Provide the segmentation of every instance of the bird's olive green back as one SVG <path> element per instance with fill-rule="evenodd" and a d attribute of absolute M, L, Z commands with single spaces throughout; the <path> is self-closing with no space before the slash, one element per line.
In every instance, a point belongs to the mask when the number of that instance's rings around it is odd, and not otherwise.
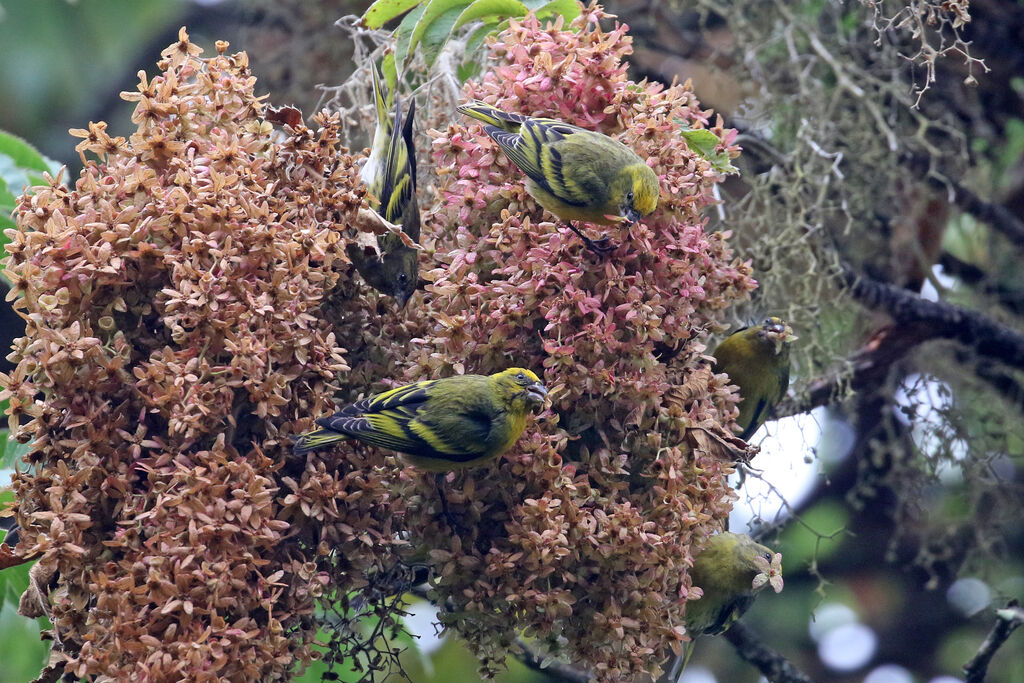
<path fill-rule="evenodd" d="M 736 332 L 721 343 L 713 353 L 716 360 L 714 373 L 727 372 L 732 383 L 739 387 L 742 400 L 739 405 L 740 414 L 736 421 L 742 430 L 740 437 L 748 440 L 765 421 L 784 397 L 788 387 L 790 367 L 788 346 L 784 346 L 777 355 L 773 345 L 758 337 L 762 325 L 756 325 Z"/>

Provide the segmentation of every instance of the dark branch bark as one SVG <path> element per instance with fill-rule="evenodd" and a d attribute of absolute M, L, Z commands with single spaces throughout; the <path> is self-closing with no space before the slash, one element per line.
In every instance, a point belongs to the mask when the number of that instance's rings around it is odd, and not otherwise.
<path fill-rule="evenodd" d="M 992 298 L 999 304 L 1018 315 L 1024 315 L 1024 291 L 1001 284 L 982 269 L 973 264 L 964 261 L 947 252 L 942 252 L 938 262 L 945 273 L 956 277 L 982 294 Z"/>
<path fill-rule="evenodd" d="M 972 191 L 953 180 L 930 177 L 929 182 L 932 186 L 943 191 L 950 190 L 954 193 L 953 204 L 963 211 L 973 216 L 1004 235 L 1015 245 L 1019 246 L 1024 244 L 1024 223 L 1006 207 L 982 199 Z"/>
<path fill-rule="evenodd" d="M 545 674 L 559 681 L 564 681 L 568 683 L 588 683 L 591 679 L 590 673 L 567 663 L 555 660 L 550 660 L 544 665 L 545 657 L 533 649 L 521 639 L 517 639 L 513 645 L 512 654 L 527 667 Z"/>
<path fill-rule="evenodd" d="M 736 622 L 722 636 L 731 643 L 739 656 L 745 661 L 757 668 L 771 683 L 812 683 L 810 678 L 799 670 L 783 656 L 768 647 L 748 628 L 741 622 Z"/>
<path fill-rule="evenodd" d="M 977 654 L 963 668 L 966 678 L 966 683 L 984 683 L 990 661 L 998 649 L 1008 638 L 1012 632 L 1024 622 L 1024 610 L 1019 609 L 1019 603 L 1016 599 L 1008 602 L 1007 609 L 997 611 L 997 620 L 981 646 Z"/>
<path fill-rule="evenodd" d="M 981 355 L 1001 361 L 1015 367 L 1024 367 L 1024 335 L 981 314 L 942 301 L 928 301 L 906 290 L 878 281 L 857 273 L 847 266 L 843 266 L 841 276 L 854 298 L 866 307 L 887 313 L 898 325 L 926 323 L 931 327 L 935 337 L 955 340 L 974 349 Z"/>

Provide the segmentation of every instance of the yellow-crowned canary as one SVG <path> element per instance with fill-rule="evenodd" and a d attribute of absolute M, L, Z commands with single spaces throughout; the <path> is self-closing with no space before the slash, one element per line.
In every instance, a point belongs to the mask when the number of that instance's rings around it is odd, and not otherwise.
<path fill-rule="evenodd" d="M 556 120 L 505 112 L 486 103 L 473 101 L 457 107 L 460 112 L 485 123 L 483 128 L 515 165 L 527 175 L 526 189 L 539 204 L 563 221 L 577 220 L 601 224 L 623 221 L 632 224 L 657 209 L 660 187 L 657 175 L 635 152 L 611 137 Z M 573 225 L 567 224 L 594 251 L 608 251 L 607 238 L 595 241 L 588 238 Z"/>
<path fill-rule="evenodd" d="M 405 454 L 412 464 L 435 473 L 477 465 L 495 457 L 513 445 L 524 431 L 528 412 L 539 409 L 545 404 L 548 391 L 532 371 L 521 368 L 511 368 L 489 376 L 471 374 L 418 382 L 386 391 L 359 401 L 317 421 L 321 429 L 299 436 L 294 445 L 295 454 L 300 454 L 350 438 Z"/>
<path fill-rule="evenodd" d="M 421 220 L 416 197 L 416 163 L 412 129 L 415 115 L 415 100 L 410 100 L 408 111 L 403 119 L 400 99 L 396 94 L 393 121 L 386 102 L 380 77 L 374 65 L 372 73 L 377 122 L 370 155 L 360 172 L 361 176 L 371 195 L 370 204 L 385 220 L 402 227 L 403 232 L 415 241 L 419 241 Z M 347 245 L 348 256 L 366 282 L 380 292 L 393 296 L 401 308 L 408 301 L 418 285 L 418 250 L 404 244 L 399 236 L 389 232 L 378 237 L 379 256 L 356 244 Z"/>
<path fill-rule="evenodd" d="M 685 628 L 692 640 L 685 646 L 683 656 L 677 659 L 669 679 L 675 681 L 692 654 L 695 639 L 702 635 L 718 635 L 724 632 L 749 609 L 757 595 L 766 586 L 770 584 L 777 594 L 782 590 L 781 555 L 756 542 L 747 535 L 728 532 L 722 532 L 711 537 L 704 548 L 696 557 L 690 572 L 693 586 L 701 587 L 703 594 L 700 599 L 686 601 Z"/>
<path fill-rule="evenodd" d="M 732 384 L 738 386 L 742 400 L 739 405 L 740 413 L 736 421 L 741 428 L 740 438 L 747 440 L 759 429 L 785 395 L 789 384 L 790 362 L 790 343 L 797 339 L 791 327 L 779 318 L 771 317 L 756 326 L 742 328 L 720 343 L 713 353 L 716 361 L 712 370 L 716 373 L 727 373 Z"/>

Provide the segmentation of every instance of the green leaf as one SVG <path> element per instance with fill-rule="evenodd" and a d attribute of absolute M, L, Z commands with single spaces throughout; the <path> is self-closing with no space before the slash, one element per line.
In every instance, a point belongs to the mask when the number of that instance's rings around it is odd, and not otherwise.
<path fill-rule="evenodd" d="M 10 191 L 6 182 L 1 176 L 0 178 L 0 206 L 14 206 L 16 198 L 14 194 Z"/>
<path fill-rule="evenodd" d="M 406 12 L 410 9 L 420 4 L 423 0 L 376 0 L 366 11 L 362 18 L 365 24 L 372 29 L 380 29 L 384 24 Z"/>
<path fill-rule="evenodd" d="M 388 89 L 388 93 L 396 93 L 398 78 L 394 52 L 388 52 L 384 57 L 381 62 L 380 68 L 384 79 Z"/>
<path fill-rule="evenodd" d="M 41 173 L 46 172 L 55 176 L 59 169 L 59 164 L 43 155 L 27 142 L 19 137 L 0 130 L 0 181 L 4 182 L 0 195 L 0 205 L 14 204 L 14 196 L 22 192 L 25 187 L 47 184 Z M 8 211 L 3 217 L 10 216 Z"/>
<path fill-rule="evenodd" d="M 7 132 L 0 131 L 0 154 L 9 157 L 18 168 L 35 170 L 42 172 L 50 172 L 52 168 L 43 155 L 36 150 L 31 144 L 19 137 Z"/>
<path fill-rule="evenodd" d="M 468 23 L 475 20 L 493 17 L 498 17 L 502 18 L 516 16 L 524 16 L 528 10 L 526 6 L 518 0 L 476 0 L 464 10 L 453 27 L 454 31 Z"/>
<path fill-rule="evenodd" d="M 463 11 L 463 7 L 453 7 L 446 12 L 433 22 L 424 34 L 421 46 L 428 69 L 432 65 L 452 32 L 453 26 L 459 18 Z"/>
<path fill-rule="evenodd" d="M 411 35 L 425 9 L 425 5 L 420 5 L 406 15 L 395 32 L 396 40 L 396 46 L 395 53 L 396 65 L 404 66 L 408 59 Z"/>
<path fill-rule="evenodd" d="M 423 38 L 428 28 L 442 17 L 455 8 L 462 8 L 469 4 L 469 0 L 428 0 L 423 13 L 416 25 L 410 38 L 409 51 L 413 51 Z M 450 27 L 442 39 L 442 43 L 450 31 Z M 454 25 L 454 20 L 450 23 Z"/>
<path fill-rule="evenodd" d="M 31 444 L 21 444 L 14 439 L 9 429 L 2 429 L 0 432 L 0 469 L 14 469 L 16 465 L 23 465 L 21 457 L 27 454 L 31 449 Z"/>
<path fill-rule="evenodd" d="M 15 209 L 16 200 L 13 194 L 8 191 L 6 182 L 0 177 L 0 229 L 15 227 L 15 222 L 11 217 Z M 0 246 L 5 244 L 9 241 L 0 231 Z M 1 259 L 4 254 L 0 254 Z"/>
<path fill-rule="evenodd" d="M 581 14 L 581 7 L 576 0 L 551 0 L 534 11 L 539 19 L 543 19 L 555 15 L 560 15 L 564 17 L 566 25 Z"/>
<path fill-rule="evenodd" d="M 685 123 L 678 121 L 682 126 L 680 133 L 686 141 L 689 148 L 703 158 L 707 159 L 716 171 L 726 174 L 738 173 L 738 169 L 731 164 L 728 153 L 715 150 L 721 142 L 719 137 L 707 129 L 690 129 Z"/>
<path fill-rule="evenodd" d="M 491 33 L 494 27 L 493 23 L 488 23 L 473 32 L 467 40 L 466 54 L 471 55 L 480 47 L 487 35 Z M 461 80 L 467 80 L 466 78 Z"/>

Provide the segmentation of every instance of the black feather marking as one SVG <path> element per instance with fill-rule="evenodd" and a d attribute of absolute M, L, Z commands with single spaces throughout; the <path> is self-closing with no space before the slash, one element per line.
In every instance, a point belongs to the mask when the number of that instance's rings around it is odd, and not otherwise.
<path fill-rule="evenodd" d="M 742 595 L 723 605 L 717 614 L 715 620 L 712 625 L 703 631 L 703 635 L 719 635 L 729 628 L 728 627 L 747 611 L 754 601 L 754 595 Z"/>
<path fill-rule="evenodd" d="M 547 150 L 550 161 L 550 166 L 549 170 L 552 176 L 552 182 L 557 184 L 557 187 L 562 188 L 566 187 L 562 157 L 557 148 L 549 147 Z M 556 194 L 561 199 L 565 202 L 564 193 L 564 191 Z"/>
<path fill-rule="evenodd" d="M 395 98 L 395 111 L 391 134 L 383 171 L 383 182 L 379 199 L 385 220 L 395 223 L 403 223 L 402 209 L 409 205 L 415 192 L 415 149 L 412 143 L 412 117 L 415 111 L 414 100 L 410 105 L 409 114 L 403 125 L 401 97 L 396 93 Z M 411 173 L 412 183 L 403 182 Z"/>
<path fill-rule="evenodd" d="M 431 381 L 404 386 L 378 396 L 372 400 L 367 412 L 382 412 L 386 410 L 403 406 L 408 406 L 414 408 L 426 402 L 429 397 L 428 389 L 435 383 Z"/>
<path fill-rule="evenodd" d="M 759 399 L 752 417 L 751 421 L 739 438 L 745 440 L 749 439 L 757 430 L 764 420 L 768 406 L 768 400 L 763 397 Z"/>
<path fill-rule="evenodd" d="M 785 397 L 789 385 L 790 369 L 788 361 L 787 361 L 780 370 L 779 375 L 780 384 L 776 402 L 781 402 Z"/>
<path fill-rule="evenodd" d="M 551 144 L 557 143 L 563 141 L 566 136 L 579 132 L 584 129 L 550 119 L 534 119 L 527 128 L 536 131 L 536 135 L 546 143 Z"/>
<path fill-rule="evenodd" d="M 408 108 L 402 133 L 402 137 L 406 145 L 408 152 L 408 161 L 411 179 L 412 192 L 415 193 L 417 181 L 417 171 L 415 150 L 415 146 L 413 136 L 413 126 L 415 114 L 415 99 L 411 99 Z"/>

